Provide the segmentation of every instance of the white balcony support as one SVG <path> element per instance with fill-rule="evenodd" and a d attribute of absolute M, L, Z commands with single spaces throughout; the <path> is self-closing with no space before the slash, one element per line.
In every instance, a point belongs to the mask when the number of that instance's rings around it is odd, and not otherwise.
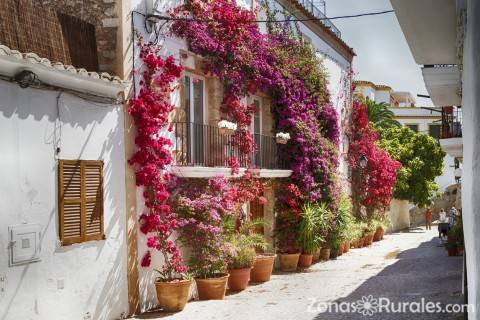
<path fill-rule="evenodd" d="M 458 158 L 461 160 L 463 157 L 463 138 L 459 137 L 457 138 L 439 139 L 441 148 L 445 151 L 445 152 L 453 157 Z"/>
<path fill-rule="evenodd" d="M 170 172 L 178 177 L 189 178 L 210 178 L 219 176 L 223 176 L 228 178 L 233 177 L 240 177 L 244 175 L 246 169 L 241 167 L 238 174 L 232 177 L 230 168 L 220 167 L 211 167 L 189 166 L 172 166 Z M 288 177 L 292 174 L 291 170 L 260 169 L 252 169 L 252 173 L 253 172 L 258 175 L 259 178 L 284 178 Z"/>

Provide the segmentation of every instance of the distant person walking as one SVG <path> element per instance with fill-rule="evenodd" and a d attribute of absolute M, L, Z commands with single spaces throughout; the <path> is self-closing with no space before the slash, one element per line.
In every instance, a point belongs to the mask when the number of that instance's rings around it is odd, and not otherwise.
<path fill-rule="evenodd" d="M 448 216 L 450 227 L 453 227 L 455 223 L 458 213 L 457 208 L 456 210 L 455 206 L 452 206 L 449 211 Z"/>
<path fill-rule="evenodd" d="M 431 208 L 427 208 L 425 212 L 425 220 L 426 228 L 427 230 L 431 230 L 432 217 L 432 213 L 430 209 Z"/>
<path fill-rule="evenodd" d="M 439 214 L 439 222 L 443 223 L 446 222 L 446 214 L 443 208 L 442 208 Z"/>

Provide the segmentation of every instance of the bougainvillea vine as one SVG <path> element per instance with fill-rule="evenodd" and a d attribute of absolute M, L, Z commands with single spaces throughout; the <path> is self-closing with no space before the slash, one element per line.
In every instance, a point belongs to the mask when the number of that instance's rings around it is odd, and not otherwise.
<path fill-rule="evenodd" d="M 351 119 L 351 129 L 349 135 L 350 144 L 348 157 L 352 172 L 352 192 L 353 199 L 357 206 L 357 214 L 359 214 L 359 210 L 358 206 L 362 205 L 366 207 L 367 214 L 372 215 L 375 209 L 383 210 L 391 201 L 396 180 L 396 175 L 401 166 L 399 162 L 390 158 L 387 152 L 378 147 L 377 142 L 379 138 L 377 133 L 374 128 L 370 126 L 368 116 L 366 110 L 366 106 L 354 101 Z M 362 156 L 367 160 L 365 169 L 360 167 L 359 161 Z"/>
<path fill-rule="evenodd" d="M 325 74 L 313 48 L 295 35 L 289 23 L 270 28 L 269 33 L 262 33 L 257 24 L 251 22 L 256 19 L 256 10 L 246 10 L 238 6 L 235 0 L 191 0 L 174 10 L 173 15 L 185 18 L 193 17 L 197 20 L 177 19 L 172 26 L 172 33 L 176 36 L 187 40 L 191 51 L 202 56 L 205 61 L 205 72 L 213 74 L 223 81 L 225 86 L 222 108 L 225 119 L 237 122 L 236 141 L 242 141 L 244 152 L 253 152 L 255 145 L 249 129 L 254 106 L 243 103 L 242 98 L 257 91 L 268 93 L 272 101 L 277 130 L 290 133 L 292 139 L 282 152 L 281 157 L 285 158 L 293 172 L 291 181 L 304 197 L 305 202 L 322 200 L 335 204 L 334 179 L 338 164 L 339 127 L 336 111 L 330 103 L 326 87 Z M 233 172 L 238 171 L 238 161 L 230 159 Z M 283 204 L 289 208 L 288 201 Z"/>
<path fill-rule="evenodd" d="M 137 96 L 132 98 L 129 102 L 129 112 L 133 117 L 137 131 L 135 142 L 137 146 L 137 150 L 129 161 L 130 165 L 135 167 L 136 182 L 137 186 L 143 186 L 146 211 L 140 218 L 140 229 L 142 233 L 149 235 L 147 239 L 147 246 L 150 250 L 146 252 L 141 261 L 141 265 L 145 267 L 151 265 L 151 250 L 157 250 L 162 253 L 165 261 L 162 270 L 158 270 L 162 279 L 166 281 L 174 279 L 187 271 L 178 247 L 170 238 L 172 234 L 178 227 L 178 219 L 168 203 L 169 195 L 168 184 L 171 179 L 170 175 L 164 169 L 173 162 L 170 150 L 172 143 L 168 138 L 160 135 L 161 131 L 169 128 L 168 117 L 174 107 L 170 101 L 171 92 L 175 89 L 174 84 L 181 75 L 183 69 L 175 61 L 171 56 L 165 59 L 161 58 L 158 52 L 159 48 L 150 44 L 145 44 L 139 41 L 140 57 L 144 64 L 144 69 L 140 83 L 141 88 Z"/>

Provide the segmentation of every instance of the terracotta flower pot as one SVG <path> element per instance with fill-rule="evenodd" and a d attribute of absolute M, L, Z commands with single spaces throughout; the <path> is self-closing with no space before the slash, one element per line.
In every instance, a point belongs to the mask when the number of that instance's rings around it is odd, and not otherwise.
<path fill-rule="evenodd" d="M 312 265 L 313 259 L 313 255 L 311 254 L 301 254 L 299 258 L 299 264 L 298 262 L 299 267 L 304 268 L 308 268 Z"/>
<path fill-rule="evenodd" d="M 346 242 L 344 245 L 344 252 L 347 253 L 350 249 L 351 245 L 350 242 Z"/>
<path fill-rule="evenodd" d="M 341 256 L 343 253 L 343 244 L 341 244 L 336 251 L 337 256 Z"/>
<path fill-rule="evenodd" d="M 317 248 L 314 253 L 313 256 L 313 262 L 317 262 L 321 260 L 320 259 L 321 248 Z"/>
<path fill-rule="evenodd" d="M 286 139 L 280 138 L 276 138 L 276 143 L 279 144 L 287 144 L 288 140 Z"/>
<path fill-rule="evenodd" d="M 364 243 L 365 241 L 364 237 L 360 237 L 362 238 L 358 239 L 358 244 L 357 248 L 361 248 L 364 247 Z"/>
<path fill-rule="evenodd" d="M 368 233 L 366 236 L 366 246 L 368 246 L 372 245 L 373 241 L 374 233 L 372 232 L 373 233 Z"/>
<path fill-rule="evenodd" d="M 250 273 L 250 282 L 264 282 L 269 281 L 272 273 L 275 259 L 275 254 L 264 254 L 260 255 L 257 255 L 255 263 L 253 268 Z"/>
<path fill-rule="evenodd" d="M 292 272 L 296 271 L 300 255 L 301 254 L 297 253 L 295 254 L 279 254 L 280 266 L 280 270 L 286 272 Z"/>
<path fill-rule="evenodd" d="M 458 247 L 453 247 L 455 248 L 449 248 L 447 249 L 448 253 L 448 256 L 457 256 L 458 254 Z"/>
<path fill-rule="evenodd" d="M 330 259 L 336 259 L 338 256 L 338 251 L 340 250 L 336 249 L 332 249 L 330 252 Z"/>
<path fill-rule="evenodd" d="M 192 281 L 191 279 L 187 280 L 182 280 L 167 282 L 156 281 L 155 284 L 159 306 L 164 310 L 168 312 L 178 312 L 183 310 L 188 300 Z"/>
<path fill-rule="evenodd" d="M 240 269 L 232 269 L 228 270 L 228 271 L 230 275 L 228 279 L 228 288 L 233 291 L 241 291 L 247 288 L 249 280 L 250 280 L 250 273 L 252 268 L 244 268 Z"/>
<path fill-rule="evenodd" d="M 234 133 L 234 130 L 227 128 L 219 128 L 219 131 L 221 135 L 230 135 Z"/>
<path fill-rule="evenodd" d="M 200 300 L 223 300 L 224 298 L 229 274 L 223 274 L 222 276 L 214 278 L 199 278 L 195 279 L 197 287 L 198 295 Z"/>
<path fill-rule="evenodd" d="M 380 225 L 376 230 L 374 234 L 373 241 L 377 242 L 378 241 L 382 240 L 383 233 L 383 229 Z"/>
<path fill-rule="evenodd" d="M 330 250 L 331 252 L 330 248 L 322 248 L 321 251 L 320 255 L 320 259 L 323 261 L 325 261 L 329 260 L 330 256 Z"/>

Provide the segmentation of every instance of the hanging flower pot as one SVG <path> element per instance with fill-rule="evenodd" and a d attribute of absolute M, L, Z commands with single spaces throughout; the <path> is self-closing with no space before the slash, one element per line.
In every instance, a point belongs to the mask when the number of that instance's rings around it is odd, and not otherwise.
<path fill-rule="evenodd" d="M 276 143 L 281 144 L 286 144 L 290 139 L 290 135 L 291 134 L 287 133 L 280 132 L 276 134 Z"/>
<path fill-rule="evenodd" d="M 275 254 L 260 254 L 262 255 L 257 255 L 255 263 L 253 268 L 250 273 L 250 282 L 264 282 L 269 281 L 272 273 L 275 259 Z"/>
<path fill-rule="evenodd" d="M 212 278 L 195 278 L 199 300 L 223 300 L 225 295 L 229 274 L 223 274 L 218 277 Z"/>
<path fill-rule="evenodd" d="M 295 272 L 297 269 L 300 253 L 297 253 L 293 254 L 279 254 L 280 266 L 280 270 L 286 272 Z"/>
<path fill-rule="evenodd" d="M 159 302 L 159 306 L 164 310 L 168 312 L 178 312 L 183 310 L 188 300 L 192 282 L 191 278 L 187 280 L 176 280 L 168 282 L 156 281 L 155 283 L 157 298 Z"/>
<path fill-rule="evenodd" d="M 237 128 L 237 124 L 234 123 L 226 120 L 222 120 L 218 122 L 218 126 L 220 134 L 223 135 L 229 135 L 234 133 L 234 132 Z"/>

